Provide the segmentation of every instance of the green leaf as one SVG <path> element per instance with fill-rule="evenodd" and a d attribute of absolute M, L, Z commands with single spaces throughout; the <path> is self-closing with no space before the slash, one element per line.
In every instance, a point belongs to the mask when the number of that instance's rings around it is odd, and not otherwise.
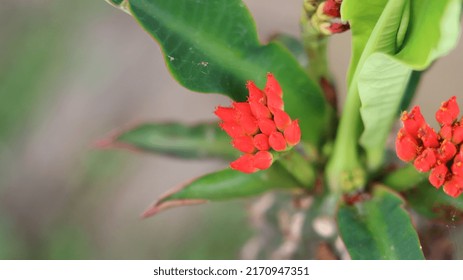
<path fill-rule="evenodd" d="M 124 147 L 162 154 L 170 156 L 189 159 L 192 158 L 196 159 L 201 158 L 215 158 L 236 159 L 240 153 L 230 145 L 230 138 L 220 129 L 216 123 L 208 124 L 201 124 L 190 126 L 178 123 L 161 123 L 159 124 L 143 124 L 124 132 L 108 140 L 103 140 L 103 146 L 110 147 Z"/>
<path fill-rule="evenodd" d="M 341 205 L 338 211 L 337 218 L 340 233 L 343 240 L 352 259 L 391 260 L 424 259 L 419 240 L 416 232 L 407 213 L 403 208 L 403 200 L 396 194 L 383 187 L 376 187 L 370 200 L 361 202 L 354 205 Z"/>
<path fill-rule="evenodd" d="M 129 0 L 130 12 L 143 28 L 159 42 L 164 53 L 167 65 L 175 79 L 184 86 L 194 91 L 225 94 L 238 101 L 245 101 L 247 94 L 245 84 L 247 80 L 254 80 L 260 87 L 264 86 L 267 71 L 272 72 L 281 84 L 284 94 L 285 107 L 290 116 L 300 120 L 303 139 L 317 145 L 327 127 L 329 110 L 319 86 L 312 81 L 290 53 L 279 44 L 260 45 L 252 18 L 242 1 L 234 0 Z"/>
<path fill-rule="evenodd" d="M 299 39 L 288 34 L 279 34 L 271 41 L 273 42 L 282 44 L 296 59 L 300 64 L 302 67 L 307 68 L 307 67 L 309 63 L 307 55 L 304 49 L 304 47 L 302 43 Z"/>
<path fill-rule="evenodd" d="M 227 169 L 205 175 L 177 188 L 170 190 L 144 212 L 143 217 L 148 217 L 156 214 L 166 209 L 179 206 L 199 204 L 211 201 L 217 201 L 247 197 L 257 195 L 273 189 L 288 189 L 300 187 L 298 182 L 275 162 L 270 169 L 250 174 L 245 174 L 235 170 Z"/>
<path fill-rule="evenodd" d="M 387 175 L 382 181 L 382 185 L 383 184 L 395 190 L 400 192 L 408 190 L 414 188 L 421 183 L 428 177 L 428 173 L 422 173 L 418 172 L 412 164 L 410 164 L 402 168 L 396 170 Z"/>
<path fill-rule="evenodd" d="M 414 210 L 425 217 L 447 223 L 452 222 L 461 222 L 463 218 L 463 196 L 456 198 L 451 197 L 444 193 L 442 189 L 437 189 L 431 185 L 427 180 L 415 188 L 407 191 L 403 193 L 409 206 Z"/>
<path fill-rule="evenodd" d="M 347 0 L 343 2 L 342 11 L 344 19 L 349 20 L 353 34 L 353 57 L 349 72 L 349 95 L 356 99 L 357 90 L 361 103 L 361 114 L 364 130 L 359 143 L 366 149 L 369 168 L 375 170 L 382 164 L 384 156 L 384 147 L 392 125 L 405 98 L 410 99 L 410 90 L 417 87 L 407 87 L 413 70 L 424 70 L 436 59 L 446 54 L 456 46 L 460 30 L 459 20 L 461 9 L 461 0 L 445 0 L 441 1 L 427 0 L 403 0 L 391 1 L 379 0 L 366 2 L 357 0 Z"/>

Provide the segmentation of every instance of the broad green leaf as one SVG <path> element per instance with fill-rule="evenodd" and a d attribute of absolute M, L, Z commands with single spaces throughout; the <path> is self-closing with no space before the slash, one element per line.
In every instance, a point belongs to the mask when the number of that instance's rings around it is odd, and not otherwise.
<path fill-rule="evenodd" d="M 387 175 L 381 182 L 385 185 L 395 190 L 400 192 L 409 190 L 416 187 L 421 183 L 428 177 L 429 173 L 422 173 L 418 172 L 412 164 L 410 164 L 402 168 L 396 170 Z"/>
<path fill-rule="evenodd" d="M 406 0 L 386 1 L 382 0 L 370 1 L 367 5 L 364 1 L 352 0 L 345 0 L 342 9 L 343 17 L 350 22 L 353 35 L 353 57 L 349 73 L 349 95 L 358 93 L 361 103 L 361 115 L 364 126 L 364 130 L 360 140 L 361 145 L 366 149 L 369 168 L 376 169 L 382 164 L 384 152 L 384 146 L 391 127 L 405 99 L 410 99 L 413 94 L 409 91 L 417 87 L 408 87 L 410 78 L 413 70 L 424 70 L 437 58 L 446 54 L 456 46 L 459 34 L 459 20 L 461 9 L 461 0 L 445 0 L 441 1 L 427 0 Z"/>
<path fill-rule="evenodd" d="M 340 233 L 343 240 L 352 259 L 387 260 L 397 260 L 424 259 L 417 233 L 416 232 L 407 213 L 403 208 L 403 200 L 396 194 L 383 187 L 376 187 L 370 200 L 360 202 L 354 205 L 341 205 L 338 211 L 337 218 Z"/>
<path fill-rule="evenodd" d="M 307 67 L 309 63 L 308 58 L 303 46 L 302 42 L 298 39 L 290 35 L 286 34 L 279 34 L 271 41 L 282 44 L 288 50 L 304 68 L 308 68 Z"/>
<path fill-rule="evenodd" d="M 217 201 L 247 197 L 257 195 L 273 189 L 289 189 L 299 187 L 299 183 L 275 162 L 271 168 L 251 174 L 245 174 L 235 170 L 227 169 L 205 175 L 177 188 L 170 190 L 145 211 L 143 217 L 149 217 L 169 208 L 179 206 L 205 203 L 209 201 Z"/>
<path fill-rule="evenodd" d="M 156 124 L 144 124 L 124 132 L 111 139 L 107 144 L 111 146 L 132 148 L 155 153 L 182 158 L 217 158 L 234 159 L 238 157 L 240 153 L 230 145 L 230 139 L 219 127 L 216 123 L 189 126 L 178 123 L 164 123 Z"/>
<path fill-rule="evenodd" d="M 143 28 L 159 42 L 164 53 L 167 65 L 175 79 L 184 86 L 194 91 L 225 94 L 238 101 L 245 101 L 247 94 L 245 84 L 247 80 L 254 80 L 260 87 L 264 86 L 267 71 L 272 72 L 281 84 L 284 92 L 285 108 L 292 118 L 300 119 L 303 139 L 317 145 L 327 127 L 329 110 L 319 86 L 308 78 L 307 74 L 290 53 L 279 44 L 273 43 L 264 46 L 259 43 L 253 20 L 245 5 L 240 0 L 128 0 L 130 12 Z"/>
<path fill-rule="evenodd" d="M 444 193 L 442 189 L 437 189 L 428 183 L 430 182 L 425 181 L 416 188 L 407 191 L 403 193 L 409 206 L 418 213 L 431 219 L 437 220 L 445 223 L 452 222 L 461 222 L 463 215 L 463 196 L 456 198 L 451 197 Z"/>

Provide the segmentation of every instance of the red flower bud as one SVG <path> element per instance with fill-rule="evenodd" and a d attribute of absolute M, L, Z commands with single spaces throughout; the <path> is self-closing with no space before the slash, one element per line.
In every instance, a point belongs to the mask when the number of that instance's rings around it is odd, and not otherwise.
<path fill-rule="evenodd" d="M 260 151 L 256 153 L 254 157 L 254 166 L 261 170 L 264 170 L 270 167 L 273 161 L 273 156 L 270 152 L 266 151 Z"/>
<path fill-rule="evenodd" d="M 298 120 L 294 120 L 284 131 L 284 136 L 287 142 L 290 146 L 293 146 L 299 143 L 301 138 L 301 131 L 298 122 Z"/>
<path fill-rule="evenodd" d="M 271 114 L 267 106 L 264 105 L 258 102 L 252 101 L 249 102 L 251 109 L 252 113 L 259 121 L 259 119 L 268 118 L 270 119 L 272 115 Z"/>
<path fill-rule="evenodd" d="M 429 176 L 429 180 L 432 185 L 437 188 L 439 188 L 443 185 L 446 180 L 446 178 L 448 173 L 448 169 L 445 164 L 441 164 L 433 169 L 432 170 Z"/>
<path fill-rule="evenodd" d="M 276 125 L 277 128 L 281 131 L 282 131 L 288 127 L 291 123 L 291 120 L 288 114 L 282 110 L 278 109 L 273 109 L 274 121 Z"/>
<path fill-rule="evenodd" d="M 455 175 L 463 176 L 463 158 L 461 154 L 460 153 L 455 156 L 452 166 L 451 165 L 452 173 Z"/>
<path fill-rule="evenodd" d="M 249 94 L 247 102 L 233 102 L 231 108 L 223 107 L 219 107 L 215 110 L 215 114 L 223 121 L 218 124 L 226 133 L 232 137 L 232 144 L 237 150 L 246 153 L 230 164 L 231 168 L 246 173 L 250 173 L 269 168 L 273 161 L 273 154 L 269 152 L 270 148 L 276 151 L 285 151 L 287 148 L 287 144 L 294 145 L 300 141 L 301 134 L 297 120 L 292 122 L 288 114 L 283 111 L 284 105 L 282 97 L 283 93 L 281 88 L 274 76 L 270 72 L 267 76 L 265 91 L 260 90 L 254 82 L 250 81 L 246 84 Z"/>
<path fill-rule="evenodd" d="M 233 169 L 240 171 L 244 173 L 252 173 L 258 171 L 258 170 L 254 165 L 254 155 L 248 154 L 244 154 L 236 160 L 230 163 L 230 167 Z"/>
<path fill-rule="evenodd" d="M 350 27 L 349 23 L 341 23 L 333 22 L 335 23 L 331 23 L 328 27 L 325 28 L 328 33 L 331 34 L 335 34 L 344 32 L 350 29 Z"/>
<path fill-rule="evenodd" d="M 426 125 L 425 119 L 422 115 L 418 106 L 415 106 L 409 113 L 405 111 L 402 114 L 401 119 L 403 123 L 403 125 L 408 134 L 409 134 L 413 137 L 418 137 L 418 130 L 422 127 Z"/>
<path fill-rule="evenodd" d="M 275 78 L 273 74 L 269 73 L 267 75 L 267 80 L 266 85 L 264 89 L 265 94 L 268 96 L 277 96 L 282 97 L 283 93 L 281 88 L 278 82 Z"/>
<path fill-rule="evenodd" d="M 253 141 L 253 137 L 249 136 L 239 136 L 241 137 L 234 138 L 232 141 L 232 143 L 233 147 L 240 151 L 244 153 L 253 153 L 255 150 L 254 142 Z"/>
<path fill-rule="evenodd" d="M 459 144 L 463 142 L 463 127 L 461 123 L 459 125 L 455 126 L 454 125 L 452 137 L 452 142 L 455 144 Z"/>
<path fill-rule="evenodd" d="M 406 131 L 402 128 L 398 133 L 395 144 L 397 156 L 402 160 L 406 162 L 408 162 L 414 160 L 418 154 L 419 148 L 417 141 L 412 137 L 410 135 L 406 134 Z"/>
<path fill-rule="evenodd" d="M 242 127 L 238 124 L 234 122 L 223 122 L 218 125 L 231 137 L 234 138 L 239 137 L 245 135 L 245 132 Z"/>
<path fill-rule="evenodd" d="M 414 162 L 414 165 L 416 169 L 420 172 L 427 172 L 432 169 L 435 165 L 437 161 L 436 155 L 436 151 L 434 149 L 430 148 L 426 148 L 422 153 L 422 154 L 417 157 Z"/>
<path fill-rule="evenodd" d="M 447 162 L 453 158 L 457 152 L 457 149 L 454 144 L 446 140 L 443 141 L 438 150 L 438 158 L 442 163 L 446 163 Z"/>
<path fill-rule="evenodd" d="M 241 113 L 242 114 L 252 115 L 252 112 L 249 103 L 245 102 L 234 102 L 232 103 L 233 109 L 234 107 L 236 111 Z"/>
<path fill-rule="evenodd" d="M 328 0 L 324 2 L 323 11 L 324 14 L 335 18 L 339 18 L 341 17 L 340 10 L 340 4 L 333 0 Z"/>
<path fill-rule="evenodd" d="M 442 126 L 439 132 L 439 134 L 443 139 L 448 140 L 452 140 L 453 129 L 452 126 L 448 125 L 443 125 L 445 126 Z"/>
<path fill-rule="evenodd" d="M 255 135 L 253 139 L 254 146 L 259 150 L 262 151 L 266 151 L 270 149 L 269 141 L 269 137 L 266 135 L 261 133 L 256 135 Z"/>
<path fill-rule="evenodd" d="M 265 105 L 266 103 L 266 99 L 264 93 L 256 86 L 254 82 L 250 81 L 248 81 L 246 85 L 249 93 L 248 101 L 251 102 L 257 102 Z"/>
<path fill-rule="evenodd" d="M 218 106 L 214 112 L 222 121 L 227 122 L 231 122 L 235 121 L 236 112 L 234 108 L 233 108 Z"/>
<path fill-rule="evenodd" d="M 456 121 L 460 112 L 459 107 L 456 101 L 456 97 L 454 96 L 449 99 L 449 100 L 442 103 L 441 106 L 438 111 L 437 111 L 435 116 L 437 121 L 442 125 L 452 125 L 452 123 Z"/>
<path fill-rule="evenodd" d="M 445 193 L 455 198 L 459 196 L 461 193 L 463 189 L 463 177 L 458 176 L 454 175 L 444 184 L 444 188 L 443 188 Z"/>
<path fill-rule="evenodd" d="M 269 137 L 269 143 L 270 147 L 276 151 L 282 151 L 286 150 L 286 141 L 283 135 L 279 132 L 275 131 Z"/>
<path fill-rule="evenodd" d="M 253 135 L 258 132 L 259 129 L 257 120 L 256 119 L 253 115 L 243 114 L 239 116 L 238 124 L 242 126 L 242 128 L 247 135 Z"/>
<path fill-rule="evenodd" d="M 258 125 L 262 133 L 269 135 L 275 131 L 276 131 L 276 126 L 274 121 L 270 119 L 259 119 L 258 121 Z"/>
<path fill-rule="evenodd" d="M 275 94 L 267 94 L 267 104 L 271 112 L 274 113 L 274 110 L 277 109 L 283 110 L 284 109 L 284 105 L 282 97 Z"/>
<path fill-rule="evenodd" d="M 423 143 L 423 146 L 427 148 L 435 148 L 439 147 L 439 139 L 438 135 L 435 131 L 434 129 L 427 125 L 425 125 L 418 130 L 418 135 L 419 139 L 421 139 Z"/>

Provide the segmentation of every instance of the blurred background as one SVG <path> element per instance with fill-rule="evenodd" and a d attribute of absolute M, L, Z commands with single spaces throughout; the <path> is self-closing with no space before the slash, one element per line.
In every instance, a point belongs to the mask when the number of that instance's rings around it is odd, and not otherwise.
<path fill-rule="evenodd" d="M 228 104 L 228 99 L 217 95 L 192 93 L 178 85 L 167 71 L 158 45 L 126 14 L 112 7 L 102 0 L 65 1 L 61 0 L 2 0 L 0 10 L 0 259 L 238 259 L 241 247 L 253 233 L 245 213 L 252 200 L 229 202 L 174 209 L 143 221 L 138 215 L 157 197 L 169 188 L 189 179 L 226 166 L 224 162 L 184 161 L 155 155 L 116 150 L 96 150 L 91 145 L 116 129 L 143 122 L 172 120 L 193 123 L 214 119 L 212 112 L 217 104 Z M 426 118 L 431 119 L 440 102 L 455 94 L 463 101 L 461 70 L 463 44 L 452 54 L 436 63 L 425 75 L 415 102 L 422 106 Z M 272 34 L 283 32 L 298 36 L 301 1 L 265 0 L 245 0 L 256 21 L 261 40 L 265 43 Z M 342 103 L 345 90 L 344 78 L 350 55 L 350 33 L 333 37 L 330 47 L 330 62 L 337 81 Z"/>

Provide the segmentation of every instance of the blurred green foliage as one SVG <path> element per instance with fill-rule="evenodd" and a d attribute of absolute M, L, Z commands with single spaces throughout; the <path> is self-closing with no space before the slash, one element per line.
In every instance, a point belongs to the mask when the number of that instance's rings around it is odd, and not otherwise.
<path fill-rule="evenodd" d="M 36 209 L 26 201 L 19 200 L 25 195 L 16 195 L 25 189 L 11 184 L 12 172 L 16 167 L 25 144 L 31 137 L 32 129 L 46 125 L 45 114 L 53 114 L 48 109 L 63 95 L 79 93 L 60 92 L 60 88 L 66 83 L 89 70 L 82 66 L 94 58 L 85 56 L 85 51 L 80 49 L 85 42 L 80 41 L 91 28 L 90 25 L 117 14 L 119 19 L 120 12 L 108 6 L 104 1 L 84 0 L 75 2 L 57 0 L 29 2 L 25 1 L 5 0 L 0 10 L 0 110 L 0 259 L 165 259 L 169 258 L 210 259 L 237 258 L 240 247 L 249 235 L 249 231 L 242 224 L 246 223 L 243 203 L 232 203 L 199 207 L 189 212 L 176 212 L 189 217 L 183 221 L 195 220 L 174 228 L 182 230 L 173 234 L 170 226 L 174 224 L 169 217 L 140 221 L 137 212 L 128 214 L 131 224 L 106 225 L 108 218 L 113 218 L 111 212 L 104 210 L 115 198 L 124 175 L 137 170 L 130 165 L 131 159 L 125 151 L 98 151 L 87 149 L 76 157 L 77 166 L 69 174 L 65 174 L 66 183 L 55 179 L 63 174 L 47 174 L 48 180 L 26 189 L 34 191 L 29 197 L 49 197 L 49 203 L 41 207 L 55 206 L 54 198 L 63 194 L 59 193 L 45 193 L 51 190 L 43 187 L 54 185 L 64 193 L 65 201 L 51 216 L 37 215 L 42 209 Z M 14 170 L 27 178 L 34 170 Z M 77 62 L 74 53 L 84 54 Z M 136 211 L 143 210 L 144 205 L 138 205 Z M 99 135 L 103 137 L 107 130 L 101 130 Z"/>

